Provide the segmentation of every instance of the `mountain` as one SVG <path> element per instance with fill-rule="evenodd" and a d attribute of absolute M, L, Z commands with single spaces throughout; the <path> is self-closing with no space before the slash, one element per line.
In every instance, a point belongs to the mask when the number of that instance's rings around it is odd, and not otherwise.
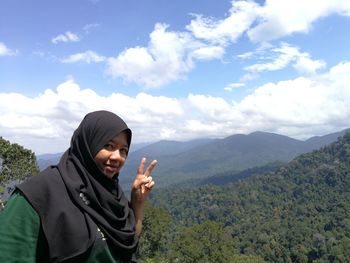
<path fill-rule="evenodd" d="M 318 149 L 328 144 L 344 133 L 344 131 L 333 134 L 311 138 L 305 141 L 297 140 L 286 136 L 264 132 L 255 132 L 247 135 L 239 134 L 234 135 L 221 139 L 216 139 L 209 141 L 205 141 L 201 144 L 197 145 L 182 152 L 172 152 L 176 142 L 171 142 L 173 146 L 169 147 L 169 142 L 163 141 L 156 143 L 157 148 L 167 149 L 167 154 L 157 151 L 152 151 L 154 145 L 153 144 L 139 150 L 130 155 L 120 175 L 120 182 L 125 189 L 128 189 L 132 181 L 141 157 L 146 156 L 148 160 L 157 159 L 158 163 L 154 170 L 153 175 L 158 187 L 163 187 L 172 184 L 177 184 L 189 179 L 199 179 L 228 172 L 234 173 L 258 166 L 263 166 L 277 161 L 282 162 L 286 162 L 291 160 L 299 154 Z"/>
<path fill-rule="evenodd" d="M 222 224 L 235 241 L 235 247 L 239 253 L 259 256 L 268 262 L 350 262 L 350 146 L 350 134 L 349 132 L 335 142 L 328 145 L 319 150 L 303 154 L 273 172 L 253 176 L 241 181 L 219 186 L 215 185 L 203 185 L 191 188 L 171 187 L 159 189 L 151 197 L 152 204 L 169 212 L 175 229 L 180 229 L 184 226 L 202 225 L 208 220 Z M 176 230 L 171 235 L 178 236 Z"/>
<path fill-rule="evenodd" d="M 338 132 L 329 134 L 322 136 L 316 136 L 312 137 L 305 141 L 305 152 L 306 152 L 319 148 L 320 145 L 327 145 L 335 141 L 340 137 L 345 135 L 345 133 L 350 132 L 350 129 L 345 129 L 345 130 Z"/>
<path fill-rule="evenodd" d="M 64 153 L 56 153 L 54 154 L 45 154 L 39 155 L 35 158 L 37 158 L 37 163 L 40 169 L 41 170 L 42 170 L 51 165 L 54 165 L 58 163 L 60 159 L 63 154 Z"/>
<path fill-rule="evenodd" d="M 145 153 L 150 156 L 171 156 L 179 154 L 188 151 L 192 149 L 206 144 L 214 140 L 212 139 L 194 139 L 196 140 L 192 140 L 185 142 L 174 141 L 168 140 L 162 140 L 154 143 L 142 148 L 134 153 L 133 153 L 131 158 L 135 158 L 138 159 L 143 157 L 142 154 Z"/>
<path fill-rule="evenodd" d="M 148 161 L 157 159 L 158 163 L 153 172 L 158 187 L 163 187 L 171 184 L 184 182 L 189 179 L 199 179 L 214 175 L 219 175 L 226 172 L 236 173 L 250 168 L 262 166 L 278 161 L 281 162 L 286 162 L 291 160 L 299 154 L 318 149 L 336 140 L 341 135 L 346 131 L 334 133 L 323 136 L 313 137 L 305 141 L 297 140 L 286 136 L 270 133 L 257 131 L 247 135 L 239 134 L 234 135 L 221 139 L 201 139 L 184 142 L 163 140 L 158 142 L 146 145 L 132 145 L 125 167 L 122 170 L 119 178 L 120 182 L 124 189 L 129 189 L 136 172 L 137 168 L 142 157 L 146 157 Z M 37 156 L 39 167 L 42 169 L 49 165 L 57 163 L 62 153 L 53 155 L 41 155 Z"/>
<path fill-rule="evenodd" d="M 276 161 L 276 162 L 266 164 L 266 165 L 249 168 L 242 171 L 230 171 L 217 174 L 202 178 L 190 179 L 182 181 L 176 184 L 172 184 L 171 187 L 192 188 L 196 186 L 205 185 L 224 185 L 242 180 L 250 177 L 275 171 L 285 164 L 281 162 Z"/>

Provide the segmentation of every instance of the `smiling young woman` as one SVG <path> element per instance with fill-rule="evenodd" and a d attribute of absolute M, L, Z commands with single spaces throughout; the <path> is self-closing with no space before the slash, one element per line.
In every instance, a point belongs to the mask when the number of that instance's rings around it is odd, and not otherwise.
<path fill-rule="evenodd" d="M 144 157 L 141 161 L 131 191 L 130 202 L 125 196 L 118 182 L 119 173 L 127 158 L 132 136 L 132 132 L 121 118 L 109 111 L 98 111 L 87 114 L 72 136 L 70 148 L 65 152 L 57 165 L 49 167 L 18 187 L 0 215 L 0 262 L 136 262 L 135 254 L 142 227 L 143 209 L 145 201 L 154 185 L 154 181 L 150 175 L 156 163 L 154 159 L 145 171 L 146 161 Z"/>

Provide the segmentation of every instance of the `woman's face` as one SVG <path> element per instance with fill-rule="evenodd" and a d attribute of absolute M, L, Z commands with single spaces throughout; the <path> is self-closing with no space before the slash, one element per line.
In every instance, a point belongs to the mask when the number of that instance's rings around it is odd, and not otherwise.
<path fill-rule="evenodd" d="M 109 178 L 112 179 L 114 175 L 118 173 L 124 164 L 127 157 L 129 148 L 128 147 L 127 134 L 124 132 L 122 132 L 116 136 L 110 141 L 98 152 L 94 158 L 96 164 L 100 171 Z"/>

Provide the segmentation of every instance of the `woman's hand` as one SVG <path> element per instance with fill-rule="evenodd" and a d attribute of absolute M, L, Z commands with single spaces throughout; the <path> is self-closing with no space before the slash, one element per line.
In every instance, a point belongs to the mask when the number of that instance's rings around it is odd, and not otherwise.
<path fill-rule="evenodd" d="M 138 169 L 137 174 L 132 186 L 131 193 L 131 205 L 134 211 L 135 219 L 135 224 L 136 236 L 140 236 L 142 231 L 142 227 L 143 213 L 144 203 L 152 189 L 155 183 L 150 175 L 157 162 L 156 160 L 153 160 L 147 168 L 144 173 L 144 168 L 146 163 L 146 159 L 142 158 Z"/>
<path fill-rule="evenodd" d="M 131 202 L 135 209 L 135 206 L 143 205 L 143 204 L 147 198 L 152 189 L 155 184 L 155 183 L 150 175 L 157 162 L 156 160 L 153 160 L 147 168 L 145 172 L 144 173 L 144 169 L 146 164 L 146 158 L 142 158 L 142 159 L 138 168 L 136 177 L 133 183 L 131 191 Z"/>

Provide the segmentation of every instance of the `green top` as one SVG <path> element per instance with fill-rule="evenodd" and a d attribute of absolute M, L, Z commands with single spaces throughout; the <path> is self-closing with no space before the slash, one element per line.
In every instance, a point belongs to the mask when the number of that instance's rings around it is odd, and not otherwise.
<path fill-rule="evenodd" d="M 8 263 L 15 262 L 27 263 L 42 262 L 47 262 L 47 248 L 44 249 L 45 240 L 40 225 L 40 218 L 34 209 L 20 192 L 15 192 L 7 203 L 5 207 L 0 213 L 0 262 L 4 262 Z M 120 261 L 109 248 L 107 242 L 104 241 L 101 236 L 99 241 L 89 250 L 82 255 L 73 258 L 64 262 L 73 263 L 77 262 L 97 263 L 101 262 L 108 263 L 119 263 Z"/>

